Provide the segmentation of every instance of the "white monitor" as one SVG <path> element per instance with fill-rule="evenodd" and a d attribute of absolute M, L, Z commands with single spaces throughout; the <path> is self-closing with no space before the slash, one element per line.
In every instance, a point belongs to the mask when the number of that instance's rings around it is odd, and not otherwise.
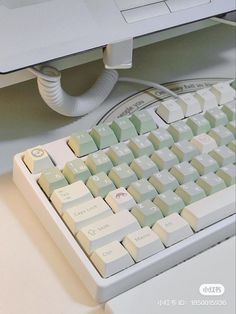
<path fill-rule="evenodd" d="M 0 0 L 0 73 L 7 73 L 27 67 L 92 49 L 105 46 L 110 43 L 137 37 L 210 17 L 235 10 L 235 0 L 119 0 Z"/>

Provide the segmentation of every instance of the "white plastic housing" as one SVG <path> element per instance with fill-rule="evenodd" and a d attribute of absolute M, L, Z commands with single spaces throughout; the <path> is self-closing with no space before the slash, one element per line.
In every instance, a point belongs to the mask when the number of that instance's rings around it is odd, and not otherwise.
<path fill-rule="evenodd" d="M 134 287 L 143 282 L 187 259 L 229 237 L 235 233 L 235 215 L 229 217 L 205 229 L 182 241 L 131 267 L 104 280 L 99 274 L 77 242 L 56 211 L 50 203 L 40 188 L 37 182 L 38 176 L 30 173 L 23 161 L 23 152 L 15 156 L 14 161 L 13 178 L 15 183 L 31 206 L 34 211 L 41 221 L 43 225 L 62 252 L 74 270 L 80 278 L 94 299 L 101 303 L 105 302 L 110 299 L 127 290 Z M 60 162 L 61 150 L 62 146 L 67 146 L 68 137 L 58 141 L 47 144 L 47 149 L 58 147 L 58 162 L 57 160 L 60 169 L 66 160 Z"/>

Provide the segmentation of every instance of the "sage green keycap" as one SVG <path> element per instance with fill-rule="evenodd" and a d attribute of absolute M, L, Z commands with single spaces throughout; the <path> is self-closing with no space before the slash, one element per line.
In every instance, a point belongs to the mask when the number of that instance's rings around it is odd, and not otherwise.
<path fill-rule="evenodd" d="M 226 188 L 226 186 L 223 180 L 214 173 L 209 173 L 205 175 L 200 177 L 197 181 L 196 183 L 205 191 L 206 195 L 210 195 L 219 191 L 225 188 Z"/>
<path fill-rule="evenodd" d="M 171 149 L 171 150 L 178 158 L 181 162 L 184 161 L 189 161 L 199 154 L 199 152 L 194 145 L 189 142 L 189 141 L 184 140 L 174 144 Z"/>
<path fill-rule="evenodd" d="M 216 127 L 220 125 L 225 125 L 229 122 L 228 121 L 226 114 L 223 111 L 216 107 L 215 108 L 209 109 L 209 110 L 205 112 L 204 117 L 209 121 L 212 128 Z"/>
<path fill-rule="evenodd" d="M 74 183 L 74 182 L 82 180 L 85 183 L 91 174 L 89 170 L 85 164 L 81 159 L 76 159 L 66 163 L 63 170 L 63 174 L 69 183 Z"/>
<path fill-rule="evenodd" d="M 196 168 L 200 175 L 203 175 L 212 172 L 216 172 L 219 168 L 219 166 L 215 159 L 212 158 L 212 157 L 207 154 L 202 154 L 193 158 L 192 162 L 191 160 L 191 165 L 195 168 Z"/>
<path fill-rule="evenodd" d="M 141 227 L 149 226 L 150 227 L 155 224 L 156 221 L 164 217 L 163 216 L 163 215 L 159 208 L 151 201 L 149 200 L 145 200 L 145 201 L 136 205 L 131 211 L 131 212 L 135 217 L 138 221 Z"/>
<path fill-rule="evenodd" d="M 143 134 L 151 131 L 156 129 L 156 124 L 151 115 L 145 110 L 141 110 L 143 111 L 138 111 L 133 114 L 130 118 L 131 123 L 132 122 L 136 129 L 138 133 L 139 134 Z"/>
<path fill-rule="evenodd" d="M 172 137 L 169 132 L 165 129 L 164 128 L 160 128 L 158 129 L 153 131 L 152 130 L 148 136 L 148 138 L 151 142 L 156 150 L 166 147 L 171 147 L 174 143 L 174 141 Z"/>
<path fill-rule="evenodd" d="M 166 169 L 168 170 L 174 166 L 174 165 L 179 163 L 179 161 L 176 155 L 171 151 L 167 148 L 166 147 L 156 151 L 152 154 L 151 158 L 156 164 L 160 170 Z"/>
<path fill-rule="evenodd" d="M 223 179 L 225 183 L 227 186 L 231 186 L 231 185 L 235 184 L 236 180 L 236 166 L 232 164 L 230 164 L 228 165 L 223 167 L 218 170 L 216 174 L 218 176 L 222 179 Z"/>
<path fill-rule="evenodd" d="M 232 151 L 235 153 L 236 153 L 236 140 L 232 141 L 229 145 L 228 143 L 228 146 L 231 150 Z"/>
<path fill-rule="evenodd" d="M 133 197 L 137 203 L 140 203 L 148 199 L 150 200 L 154 199 L 157 194 L 157 192 L 153 186 L 145 179 L 141 179 L 137 181 L 132 183 L 131 184 L 128 188 L 128 191 Z"/>
<path fill-rule="evenodd" d="M 193 136 L 193 133 L 190 127 L 183 121 L 176 121 L 178 122 L 173 123 L 168 127 L 168 131 L 172 136 L 175 142 L 176 142 L 184 140 L 191 140 Z"/>
<path fill-rule="evenodd" d="M 191 128 L 194 135 L 198 135 L 203 133 L 207 133 L 211 128 L 209 121 L 203 116 L 199 114 L 194 116 L 193 116 L 187 119 L 187 120 L 186 124 Z"/>
<path fill-rule="evenodd" d="M 179 185 L 177 179 L 172 175 L 165 169 L 155 174 L 153 174 L 149 180 L 149 181 L 155 188 L 159 193 L 162 193 L 168 190 L 170 190 L 174 191 L 178 186 Z"/>
<path fill-rule="evenodd" d="M 186 206 L 201 199 L 205 197 L 206 195 L 203 189 L 198 185 L 194 182 L 189 182 L 180 186 L 179 186 L 175 192 L 178 196 L 182 198 Z"/>
<path fill-rule="evenodd" d="M 111 128 L 114 132 L 119 142 L 124 141 L 125 141 L 129 139 L 138 135 L 136 130 L 134 126 L 128 117 L 122 117 L 114 120 L 110 126 Z"/>
<path fill-rule="evenodd" d="M 149 156 L 153 153 L 154 149 L 153 145 L 152 144 L 144 135 L 141 135 L 131 139 L 128 144 L 128 146 L 131 150 L 132 151 L 134 156 L 137 157 L 142 157 L 140 156 L 145 155 Z"/>
<path fill-rule="evenodd" d="M 181 163 L 177 165 L 176 165 L 171 169 L 170 173 L 178 180 L 179 184 L 183 184 L 188 182 L 191 181 L 195 181 L 198 179 L 199 175 L 197 171 L 192 165 L 185 161 Z"/>
<path fill-rule="evenodd" d="M 167 216 L 173 213 L 181 213 L 179 212 L 183 209 L 185 205 L 182 199 L 174 192 L 169 190 L 157 196 L 154 200 L 154 204 L 155 204 L 159 207 L 161 211 L 164 216 Z"/>
<path fill-rule="evenodd" d="M 226 114 L 229 121 L 235 120 L 236 118 L 236 102 L 235 100 L 231 102 L 226 104 L 222 107 L 222 111 Z"/>
<path fill-rule="evenodd" d="M 73 151 L 74 151 L 75 155 L 79 157 L 84 156 L 93 152 L 97 151 L 97 147 L 93 139 L 88 132 L 80 131 L 76 133 L 74 133 L 72 134 L 69 139 L 68 144 Z"/>
<path fill-rule="evenodd" d="M 209 135 L 213 138 L 214 138 L 218 146 L 225 145 L 226 145 L 233 141 L 234 139 L 234 137 L 232 133 L 225 127 L 221 125 L 217 127 L 212 129 L 208 134 Z"/>
<path fill-rule="evenodd" d="M 219 147 L 218 147 L 209 153 L 209 154 L 212 158 L 216 160 L 220 167 L 225 166 L 229 164 L 234 163 L 235 161 L 236 156 L 235 155 L 233 151 L 232 153 L 232 150 L 226 146 L 221 146 Z"/>
<path fill-rule="evenodd" d="M 117 143 L 119 144 L 112 145 L 109 149 L 107 153 L 108 157 L 110 158 L 114 166 L 124 163 L 130 164 L 134 158 L 134 156 L 132 152 L 125 143 Z"/>
<path fill-rule="evenodd" d="M 138 180 L 136 175 L 134 171 L 125 163 L 124 163 L 114 167 L 113 167 L 108 176 L 113 182 L 116 186 L 118 188 L 122 187 L 126 188 L 133 182 L 137 180 Z"/>
<path fill-rule="evenodd" d="M 52 167 L 42 172 L 39 178 L 38 183 L 46 195 L 49 197 L 51 196 L 54 190 L 65 186 L 69 184 L 68 183 L 63 175 L 59 169 L 55 167 Z"/>
<path fill-rule="evenodd" d="M 98 148 L 101 149 L 106 148 L 117 143 L 118 143 L 117 139 L 112 129 L 106 124 L 100 124 L 100 125 L 93 127 L 90 133 Z"/>
<path fill-rule="evenodd" d="M 93 195 L 94 197 L 98 197 L 100 196 L 103 198 L 105 198 L 109 192 L 116 189 L 115 185 L 113 183 L 109 177 L 103 172 L 102 172 L 90 177 L 89 178 L 86 185 Z"/>
<path fill-rule="evenodd" d="M 136 174 L 139 179 L 144 178 L 150 178 L 152 174 L 157 172 L 158 170 L 157 166 L 156 165 L 148 156 L 145 155 L 133 160 L 130 166 L 130 167 Z"/>
<path fill-rule="evenodd" d="M 103 172 L 108 173 L 111 169 L 113 166 L 112 162 L 111 161 L 106 154 L 102 151 L 98 151 L 98 152 L 88 155 L 85 162 L 91 173 L 94 174 L 101 172 Z"/>
<path fill-rule="evenodd" d="M 232 120 L 234 121 L 229 122 L 226 126 L 229 131 L 233 134 L 234 138 L 236 138 L 236 120 Z"/>

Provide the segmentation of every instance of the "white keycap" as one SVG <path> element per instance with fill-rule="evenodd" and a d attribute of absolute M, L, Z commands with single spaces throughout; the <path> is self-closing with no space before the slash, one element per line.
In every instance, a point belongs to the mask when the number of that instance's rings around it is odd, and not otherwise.
<path fill-rule="evenodd" d="M 63 219 L 73 234 L 76 234 L 81 228 L 94 222 L 101 219 L 113 214 L 112 210 L 110 208 L 107 204 L 101 197 L 97 197 L 74 207 L 72 207 L 66 210 L 63 215 Z"/>
<path fill-rule="evenodd" d="M 121 210 L 131 210 L 136 204 L 136 203 L 131 195 L 127 192 L 125 188 L 121 187 L 121 188 L 109 192 L 105 200 L 107 200 L 106 201 L 115 213 Z"/>
<path fill-rule="evenodd" d="M 210 136 L 206 134 L 201 134 L 192 138 L 191 143 L 203 154 L 208 153 L 217 147 L 216 141 Z"/>
<path fill-rule="evenodd" d="M 189 205 L 184 208 L 181 214 L 184 219 L 188 222 L 195 231 L 198 231 L 210 225 L 235 213 L 236 212 L 235 195 L 235 190 L 236 186 L 234 185 L 229 187 L 216 193 L 209 196 Z"/>
<path fill-rule="evenodd" d="M 23 160 L 26 165 L 30 171 L 30 172 L 34 174 L 42 172 L 42 171 L 52 167 L 54 166 L 52 161 L 48 155 L 45 149 L 44 149 L 40 146 L 38 146 L 27 150 L 24 155 Z"/>
<path fill-rule="evenodd" d="M 147 226 L 134 232 L 126 236 L 124 240 L 123 239 L 123 244 L 135 261 L 138 262 L 164 249 L 164 247 L 160 239 L 157 234 L 150 229 L 151 228 Z"/>
<path fill-rule="evenodd" d="M 77 234 L 77 238 L 79 242 L 87 253 L 90 254 L 96 249 L 116 240 L 121 242 L 125 236 L 130 233 L 139 229 L 140 227 L 136 219 L 129 211 L 124 210 L 105 218 L 98 221 L 94 223 L 82 228 Z"/>
<path fill-rule="evenodd" d="M 201 106 L 198 100 L 190 93 L 187 94 L 181 95 L 180 95 L 177 101 L 178 104 L 180 105 L 185 116 L 186 117 L 188 117 L 201 112 L 202 111 Z"/>
<path fill-rule="evenodd" d="M 230 86 L 229 82 L 224 82 L 222 83 L 218 83 L 212 86 L 210 90 L 216 97 L 219 105 L 222 105 L 227 103 L 228 102 L 232 101 L 236 97 L 236 93 L 234 89 Z"/>
<path fill-rule="evenodd" d="M 201 89 L 196 92 L 194 96 L 195 96 L 200 103 L 203 112 L 204 111 L 205 111 L 212 108 L 217 106 L 218 104 L 216 97 L 210 90 L 206 88 L 207 89 Z"/>
<path fill-rule="evenodd" d="M 192 235 L 193 233 L 188 223 L 180 216 L 176 213 L 174 213 L 162 219 L 158 220 L 154 226 L 153 225 L 152 229 L 160 238 L 166 247 L 168 247 Z"/>
<path fill-rule="evenodd" d="M 184 114 L 181 107 L 180 106 L 175 100 L 171 99 L 167 100 L 162 102 L 161 103 L 157 109 L 157 113 L 159 114 L 162 119 L 168 123 L 171 123 L 180 120 L 184 118 Z"/>
<path fill-rule="evenodd" d="M 133 260 L 124 247 L 117 241 L 114 241 L 106 245 L 95 250 L 91 256 L 91 259 L 93 263 L 103 277 L 106 278 L 134 264 Z"/>
<path fill-rule="evenodd" d="M 52 193 L 51 200 L 53 204 L 59 213 L 59 214 L 63 214 L 64 211 L 69 208 L 77 205 L 87 201 L 91 199 L 93 199 L 93 197 L 89 190 L 86 186 L 83 181 L 78 181 L 74 183 L 61 188 L 57 189 Z"/>

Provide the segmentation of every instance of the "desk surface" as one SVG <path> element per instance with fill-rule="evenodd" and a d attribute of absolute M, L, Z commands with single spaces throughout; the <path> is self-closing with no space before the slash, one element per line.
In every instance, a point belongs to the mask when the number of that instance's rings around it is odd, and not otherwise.
<path fill-rule="evenodd" d="M 83 128 L 96 122 L 111 106 L 139 89 L 134 85 L 119 84 L 104 105 L 96 111 L 81 119 L 72 119 L 60 116 L 45 106 L 38 94 L 35 81 L 31 81 L 0 90 L 0 259 L 0 313 L 9 314 L 22 313 L 26 314 L 49 313 L 65 313 L 69 314 L 78 313 L 103 313 L 103 307 L 95 303 L 88 294 L 63 256 L 52 241 L 26 202 L 11 181 L 12 161 L 14 154 L 34 145 L 46 143 L 69 134 L 78 129 Z M 226 77 L 235 77 L 235 30 L 226 26 L 217 26 L 206 30 L 200 31 L 136 50 L 134 57 L 134 68 L 121 74 L 162 82 L 174 81 L 191 78 Z M 64 87 L 73 94 L 81 93 L 92 83 L 102 68 L 101 62 L 94 62 L 87 65 L 64 71 L 63 76 Z M 186 273 L 185 265 L 193 263 L 193 258 L 175 269 L 176 280 L 180 280 Z M 233 258 L 234 242 L 230 241 L 224 252 L 228 258 Z M 218 245 L 213 257 L 209 258 L 209 266 L 214 267 L 213 259 L 220 257 L 222 244 Z M 201 273 L 201 269 L 206 266 L 206 258 L 201 260 L 194 272 Z M 173 280 L 173 270 L 165 273 L 165 281 Z M 166 297 L 170 298 L 167 288 L 160 279 L 160 285 L 166 293 Z M 232 276 L 233 269 L 225 268 L 225 276 Z M 216 282 L 218 278 L 219 269 L 215 269 Z M 176 295 L 180 289 L 176 284 Z M 195 287 L 194 280 L 191 284 Z"/>

